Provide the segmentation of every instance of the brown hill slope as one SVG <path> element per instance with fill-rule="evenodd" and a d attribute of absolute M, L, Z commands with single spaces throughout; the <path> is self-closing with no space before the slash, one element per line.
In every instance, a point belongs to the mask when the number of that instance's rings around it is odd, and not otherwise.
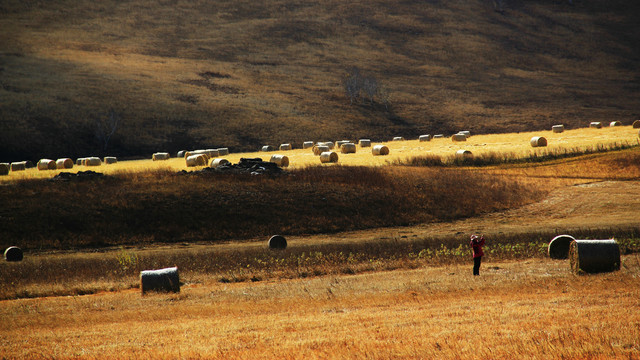
<path fill-rule="evenodd" d="M 411 136 L 433 132 L 446 133 L 464 128 L 477 133 L 530 130 L 561 123 L 571 127 L 582 126 L 590 120 L 632 120 L 640 114 L 638 99 L 640 88 L 640 31 L 636 25 L 640 4 L 623 1 L 574 1 L 573 7 L 562 1 L 506 1 L 504 14 L 494 11 L 492 1 L 349 1 L 177 1 L 65 1 L 47 2 L 4 0 L 0 8 L 0 161 L 97 154 L 141 155 L 160 150 L 174 151 L 183 148 L 229 146 L 232 151 L 254 149 L 261 144 L 328 139 L 367 137 L 383 140 L 395 135 Z M 373 104 L 362 98 L 352 105 L 341 84 L 346 72 L 356 65 L 363 75 L 377 79 L 384 93 L 375 95 Z M 115 132 L 105 145 L 104 136 L 109 132 L 97 124 L 119 119 Z"/>

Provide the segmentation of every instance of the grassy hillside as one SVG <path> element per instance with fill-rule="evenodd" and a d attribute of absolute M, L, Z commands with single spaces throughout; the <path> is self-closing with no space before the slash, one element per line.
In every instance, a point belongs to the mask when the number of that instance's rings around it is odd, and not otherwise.
<path fill-rule="evenodd" d="M 152 151 L 227 146 L 233 151 L 256 149 L 260 144 L 365 137 L 381 140 L 396 136 L 415 136 L 421 133 L 446 133 L 465 128 L 476 133 L 535 130 L 562 123 L 573 129 L 594 120 L 629 122 L 639 116 L 640 69 L 640 29 L 635 25 L 640 11 L 640 4 L 626 1 L 576 0 L 572 7 L 564 1 L 507 1 L 504 13 L 495 12 L 491 1 L 297 1 L 198 0 L 60 1 L 50 2 L 5 0 L 0 7 L 0 161 L 110 154 L 120 156 L 148 155 Z M 360 98 L 352 105 L 341 84 L 347 71 L 356 65 L 364 76 L 376 78 L 383 92 L 370 101 Z M 116 130 L 106 145 L 102 138 L 108 133 L 104 125 L 117 118 Z"/>

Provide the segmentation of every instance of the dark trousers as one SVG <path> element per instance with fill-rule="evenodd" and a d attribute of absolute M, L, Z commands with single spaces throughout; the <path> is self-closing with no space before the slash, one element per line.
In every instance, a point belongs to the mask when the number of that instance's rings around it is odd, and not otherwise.
<path fill-rule="evenodd" d="M 474 261 L 473 275 L 479 275 L 479 273 L 481 262 L 482 257 L 476 257 L 475 256 Z"/>

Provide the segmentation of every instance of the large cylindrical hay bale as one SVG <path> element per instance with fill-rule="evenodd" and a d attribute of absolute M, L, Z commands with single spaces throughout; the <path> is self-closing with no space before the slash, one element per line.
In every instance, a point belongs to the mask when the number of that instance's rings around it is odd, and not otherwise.
<path fill-rule="evenodd" d="M 338 162 L 339 156 L 338 158 L 338 154 L 332 151 L 325 151 L 327 152 L 322 152 L 320 155 L 320 159 L 321 163 L 334 163 Z"/>
<path fill-rule="evenodd" d="M 291 150 L 292 148 L 291 144 L 287 143 L 284 143 L 280 145 L 279 150 L 284 151 Z"/>
<path fill-rule="evenodd" d="M 555 133 L 561 133 L 565 131 L 564 125 L 560 124 L 561 125 L 553 125 L 552 128 L 552 132 Z"/>
<path fill-rule="evenodd" d="M 37 164 L 37 169 L 40 170 L 55 170 L 57 169 L 57 165 L 55 161 L 50 159 L 40 159 Z"/>
<path fill-rule="evenodd" d="M 286 240 L 283 236 L 279 235 L 274 235 L 269 239 L 268 244 L 269 248 L 275 250 L 282 250 L 286 249 L 287 245 L 287 241 Z"/>
<path fill-rule="evenodd" d="M 218 166 L 225 165 L 229 165 L 230 163 L 227 159 L 221 158 L 215 158 L 210 161 L 210 165 L 208 165 L 212 168 L 217 168 Z"/>
<path fill-rule="evenodd" d="M 532 147 L 543 147 L 547 146 L 547 142 L 546 138 L 540 136 L 536 136 L 531 138 L 530 143 Z"/>
<path fill-rule="evenodd" d="M 86 166 L 98 166 L 102 165 L 102 160 L 98 157 L 88 157 L 90 158 L 86 158 L 85 163 Z"/>
<path fill-rule="evenodd" d="M 589 126 L 591 128 L 602 128 L 602 123 L 600 122 L 591 122 Z"/>
<path fill-rule="evenodd" d="M 319 156 L 321 153 L 330 151 L 330 149 L 328 146 L 324 145 L 314 145 L 312 148 L 314 155 Z"/>
<path fill-rule="evenodd" d="M 167 160 L 170 158 L 170 154 L 165 152 L 157 152 L 152 155 L 152 160 L 154 161 Z"/>
<path fill-rule="evenodd" d="M 12 162 L 10 166 L 12 172 L 17 171 L 22 171 L 26 170 L 26 162 L 24 161 L 20 162 Z"/>
<path fill-rule="evenodd" d="M 7 248 L 4 252 L 4 259 L 7 261 L 22 261 L 23 259 L 23 252 L 21 248 L 14 246 L 12 246 Z"/>
<path fill-rule="evenodd" d="M 338 149 L 340 149 L 343 144 L 350 143 L 350 141 L 348 140 L 338 140 L 340 141 L 336 141 L 335 146 Z"/>
<path fill-rule="evenodd" d="M 76 163 L 77 167 L 78 166 L 84 165 L 84 160 L 87 158 L 77 158 Z"/>
<path fill-rule="evenodd" d="M 266 145 L 261 148 L 262 153 L 263 152 L 269 152 L 274 151 L 274 148 L 273 147 L 269 145 Z"/>
<path fill-rule="evenodd" d="M 223 147 L 225 148 L 218 148 L 217 150 L 218 152 L 218 156 L 224 156 L 229 155 L 230 151 L 229 152 L 229 148 Z"/>
<path fill-rule="evenodd" d="M 176 157 L 178 158 L 182 158 L 180 157 L 184 158 L 184 156 L 187 151 L 188 150 L 181 150 L 177 152 Z"/>
<path fill-rule="evenodd" d="M 419 141 L 422 142 L 426 142 L 431 141 L 431 135 L 427 134 L 425 135 L 420 135 L 419 137 Z"/>
<path fill-rule="evenodd" d="M 283 155 L 275 154 L 271 156 L 270 161 L 272 163 L 274 163 L 280 167 L 288 167 L 289 165 L 289 158 L 285 155 Z"/>
<path fill-rule="evenodd" d="M 442 134 L 437 134 L 433 136 L 433 139 L 437 139 L 444 138 L 444 135 Z"/>
<path fill-rule="evenodd" d="M 142 295 L 150 291 L 163 292 L 180 292 L 180 283 L 178 269 L 177 267 L 170 267 L 172 268 L 167 268 L 155 270 L 145 270 L 140 272 L 140 280 Z"/>
<path fill-rule="evenodd" d="M 570 244 L 576 239 L 569 235 L 558 235 L 551 240 L 548 246 L 548 254 L 550 258 L 555 259 L 568 259 L 569 255 Z"/>
<path fill-rule="evenodd" d="M 10 170 L 10 164 L 8 163 L 0 163 L 0 176 L 4 175 L 8 175 Z"/>
<path fill-rule="evenodd" d="M 467 141 L 467 137 L 463 134 L 459 133 L 453 134 L 451 138 L 453 142 L 458 142 Z"/>
<path fill-rule="evenodd" d="M 220 154 L 220 153 L 219 149 L 207 149 L 206 151 L 206 155 L 207 155 L 209 159 L 216 158 L 223 155 Z"/>
<path fill-rule="evenodd" d="M 640 120 L 635 120 L 632 125 L 633 128 L 640 128 Z"/>
<path fill-rule="evenodd" d="M 610 122 L 609 126 L 612 127 L 622 126 L 622 122 L 618 121 L 613 121 L 611 122 Z"/>
<path fill-rule="evenodd" d="M 307 141 L 303 142 L 303 149 L 313 148 L 312 147 L 314 146 L 314 142 L 312 141 Z"/>
<path fill-rule="evenodd" d="M 196 155 L 191 155 L 185 159 L 187 167 L 204 166 L 207 164 L 207 159 L 206 155 L 202 154 L 194 154 Z"/>
<path fill-rule="evenodd" d="M 322 143 L 318 143 L 318 145 L 322 145 L 326 146 L 331 150 L 333 150 L 335 148 L 335 144 L 332 142 L 326 142 Z"/>
<path fill-rule="evenodd" d="M 578 273 L 582 271 L 588 273 L 606 272 L 619 270 L 621 262 L 620 257 L 620 250 L 616 241 L 612 239 L 607 240 L 576 240 L 571 243 L 569 253 L 571 267 L 574 273 Z"/>
<path fill-rule="evenodd" d="M 116 164 L 117 162 L 117 158 L 115 157 L 110 156 L 106 156 L 105 158 L 104 156 L 104 163 L 107 164 Z"/>
<path fill-rule="evenodd" d="M 405 139 L 403 137 L 399 136 L 395 137 L 393 137 L 392 141 L 404 141 Z"/>
<path fill-rule="evenodd" d="M 456 152 L 456 158 L 464 160 L 473 158 L 473 155 L 471 151 L 462 149 Z"/>
<path fill-rule="evenodd" d="M 369 139 L 359 139 L 359 143 L 358 141 L 360 147 L 371 147 L 371 140 Z"/>
<path fill-rule="evenodd" d="M 353 143 L 346 143 L 341 145 L 341 152 L 344 154 L 356 153 L 356 145 Z"/>
<path fill-rule="evenodd" d="M 470 131 L 460 131 L 457 133 L 465 135 L 465 137 L 469 138 L 471 135 Z"/>
<path fill-rule="evenodd" d="M 372 154 L 375 156 L 381 156 L 388 155 L 389 153 L 389 148 L 385 145 L 376 145 L 372 147 Z"/>
<path fill-rule="evenodd" d="M 73 160 L 69 158 L 62 158 L 56 160 L 56 165 L 57 169 L 69 169 L 73 168 L 74 164 Z"/>

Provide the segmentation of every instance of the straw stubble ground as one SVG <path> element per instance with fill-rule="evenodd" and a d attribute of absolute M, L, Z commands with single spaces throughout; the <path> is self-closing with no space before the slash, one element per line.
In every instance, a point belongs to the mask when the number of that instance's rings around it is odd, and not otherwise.
<path fill-rule="evenodd" d="M 231 284 L 207 282 L 184 286 L 180 294 L 142 296 L 135 290 L 85 296 L 5 301 L 0 308 L 3 321 L 0 325 L 0 352 L 10 358 L 131 358 L 318 359 L 370 358 L 383 359 L 398 358 L 417 359 L 440 358 L 475 359 L 479 358 L 584 359 L 637 358 L 640 354 L 640 262 L 636 254 L 624 257 L 622 271 L 588 276 L 572 276 L 566 261 L 534 260 L 515 262 L 485 262 L 481 277 L 470 277 L 470 266 L 453 266 L 307 279 Z"/>

